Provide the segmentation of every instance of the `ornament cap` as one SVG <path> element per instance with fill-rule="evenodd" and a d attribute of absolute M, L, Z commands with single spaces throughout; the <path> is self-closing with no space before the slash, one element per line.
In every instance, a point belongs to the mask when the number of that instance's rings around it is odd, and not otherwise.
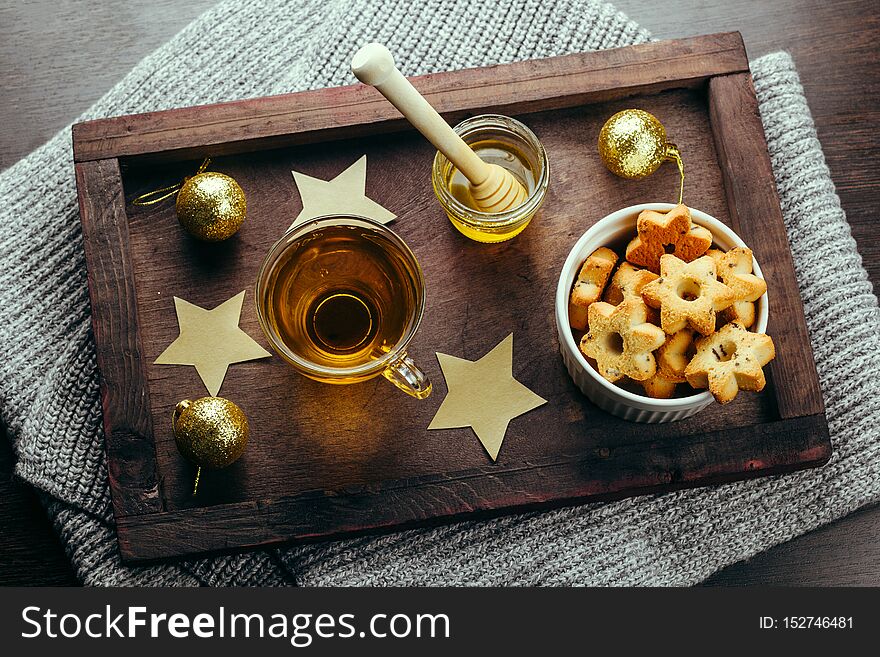
<path fill-rule="evenodd" d="M 177 403 L 173 412 L 172 419 L 172 427 L 176 435 L 176 425 L 179 418 L 182 413 L 192 405 L 192 401 L 188 399 L 185 399 Z"/>
<path fill-rule="evenodd" d="M 665 150 L 665 160 L 675 160 L 680 158 L 680 152 L 676 144 L 672 142 L 667 142 Z"/>

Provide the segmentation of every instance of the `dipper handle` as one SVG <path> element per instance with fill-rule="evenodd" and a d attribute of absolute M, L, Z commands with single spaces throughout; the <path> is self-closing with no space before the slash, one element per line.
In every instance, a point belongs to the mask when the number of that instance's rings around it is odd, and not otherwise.
<path fill-rule="evenodd" d="M 397 69 L 392 55 L 383 44 L 371 43 L 362 47 L 354 56 L 351 64 L 352 72 L 363 83 L 373 86 L 393 105 L 441 152 L 455 165 L 474 187 L 484 183 L 491 176 L 491 167 L 481 159 L 455 132 L 427 101 Z"/>

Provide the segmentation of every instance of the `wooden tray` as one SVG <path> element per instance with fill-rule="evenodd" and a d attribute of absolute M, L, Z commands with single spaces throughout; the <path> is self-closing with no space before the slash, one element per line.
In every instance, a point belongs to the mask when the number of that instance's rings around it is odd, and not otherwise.
<path fill-rule="evenodd" d="M 413 82 L 450 122 L 489 111 L 518 116 L 540 136 L 551 158 L 551 187 L 542 213 L 523 234 L 508 243 L 485 245 L 469 241 L 451 228 L 428 182 L 433 150 L 373 88 L 354 86 L 94 121 L 73 126 L 74 154 L 103 401 L 109 475 L 122 559 L 133 562 L 313 539 L 696 486 L 817 466 L 827 461 L 831 451 L 823 404 L 744 47 L 737 32 L 415 78 Z M 770 329 L 778 350 L 763 394 L 744 394 L 728 407 L 713 406 L 683 423 L 653 426 L 627 423 L 597 409 L 574 387 L 560 360 L 553 317 L 554 290 L 563 261 L 574 242 L 592 223 L 613 210 L 636 203 L 671 199 L 677 189 L 677 170 L 669 165 L 645 181 L 623 181 L 602 168 L 595 147 L 599 127 L 611 113 L 635 105 L 658 115 L 683 153 L 687 168 L 686 201 L 731 225 L 754 250 L 769 283 Z M 380 379 L 348 387 L 321 385 L 297 375 L 277 357 L 231 366 L 220 394 L 239 402 L 252 420 L 252 440 L 244 457 L 231 468 L 203 476 L 199 496 L 190 496 L 194 470 L 176 451 L 169 422 L 175 402 L 207 394 L 194 369 L 151 364 L 178 333 L 172 294 L 209 309 L 245 288 L 248 292 L 240 326 L 264 345 L 253 305 L 253 286 L 261 259 L 301 209 L 291 168 L 328 180 L 367 152 L 367 193 L 399 215 L 394 227 L 421 260 L 428 282 L 428 311 L 410 352 L 432 378 L 436 392 L 424 402 L 410 399 Z M 447 391 L 434 351 L 476 360 L 513 330 L 514 375 L 550 403 L 513 421 L 495 465 L 470 430 L 425 431 Z M 180 232 L 172 203 L 148 209 L 130 206 L 132 197 L 189 175 L 207 154 L 215 158 L 211 168 L 236 177 L 248 196 L 248 221 L 236 237 L 217 246 L 198 243 Z"/>

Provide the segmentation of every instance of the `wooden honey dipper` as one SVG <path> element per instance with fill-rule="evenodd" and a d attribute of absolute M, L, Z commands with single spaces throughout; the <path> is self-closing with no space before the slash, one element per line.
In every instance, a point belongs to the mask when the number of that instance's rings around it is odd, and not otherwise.
<path fill-rule="evenodd" d="M 478 211 L 488 213 L 501 213 L 521 205 L 528 197 L 528 191 L 509 171 L 499 165 L 485 162 L 477 155 L 400 72 L 396 67 L 392 55 L 383 44 L 371 43 L 362 47 L 354 56 L 351 63 L 352 73 L 363 83 L 374 87 L 409 120 L 412 125 L 452 162 L 470 183 L 470 193 Z"/>

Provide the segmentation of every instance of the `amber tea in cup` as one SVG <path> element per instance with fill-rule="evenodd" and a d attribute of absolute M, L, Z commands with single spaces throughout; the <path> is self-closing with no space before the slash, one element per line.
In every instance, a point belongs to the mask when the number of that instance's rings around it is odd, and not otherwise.
<path fill-rule="evenodd" d="M 320 381 L 343 384 L 365 380 L 381 373 L 401 389 L 418 399 L 430 395 L 430 382 L 406 354 L 406 348 L 418 327 L 424 310 L 425 290 L 423 275 L 415 256 L 402 240 L 388 228 L 369 219 L 352 216 L 328 216 L 294 227 L 273 246 L 264 262 L 258 277 L 256 299 L 261 326 L 274 350 L 304 375 Z"/>

